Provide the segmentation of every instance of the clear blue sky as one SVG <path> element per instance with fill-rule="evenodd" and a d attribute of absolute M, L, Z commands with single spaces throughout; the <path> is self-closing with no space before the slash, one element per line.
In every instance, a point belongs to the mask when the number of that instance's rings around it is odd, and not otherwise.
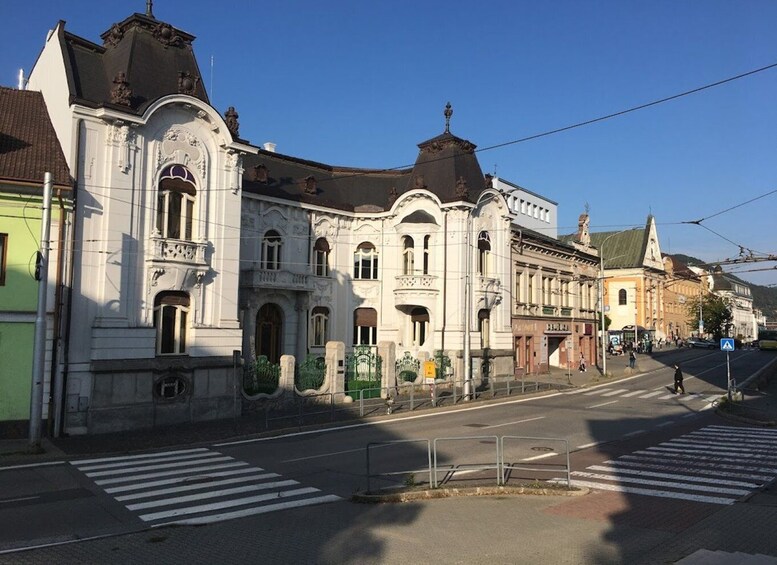
<path fill-rule="evenodd" d="M 444 103 L 453 103 L 452 132 L 483 148 L 584 121 L 656 100 L 777 62 L 777 2 L 771 1 L 487 1 L 483 2 L 395 0 L 391 2 L 267 0 L 259 1 L 155 0 L 154 16 L 197 36 L 195 51 L 214 106 L 222 112 L 231 104 L 239 111 L 241 136 L 256 144 L 275 141 L 278 152 L 335 165 L 382 168 L 412 165 L 417 155 L 416 144 L 444 131 Z M 777 255 L 777 192 L 702 223 L 710 229 L 678 222 L 700 219 L 777 189 L 777 68 L 715 88 L 608 121 L 478 154 L 483 169 L 559 202 L 559 233 L 574 232 L 578 215 L 589 205 L 593 232 L 643 225 L 649 212 L 656 217 L 662 251 L 692 255 L 710 261 L 738 257 L 740 245 L 757 253 Z M 67 30 L 96 42 L 112 23 L 145 9 L 145 0 L 3 1 L 0 5 L 0 84 L 14 86 L 19 67 L 29 72 L 48 32 L 62 18 Z M 777 263 L 764 262 L 728 269 L 758 284 L 777 284 Z"/>

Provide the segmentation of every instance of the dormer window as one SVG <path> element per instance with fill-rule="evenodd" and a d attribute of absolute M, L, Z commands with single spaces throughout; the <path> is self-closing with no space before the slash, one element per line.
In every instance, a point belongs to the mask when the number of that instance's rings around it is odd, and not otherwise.
<path fill-rule="evenodd" d="M 193 176 L 187 168 L 181 165 L 170 165 L 163 171 L 159 181 L 158 192 L 156 227 L 161 237 L 189 241 L 193 241 L 193 220 L 196 192 L 195 181 Z"/>

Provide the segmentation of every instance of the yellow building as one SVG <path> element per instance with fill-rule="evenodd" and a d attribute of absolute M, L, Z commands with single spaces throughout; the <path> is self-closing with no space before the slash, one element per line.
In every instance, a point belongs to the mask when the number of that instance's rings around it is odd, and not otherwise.
<path fill-rule="evenodd" d="M 668 339 L 686 339 L 699 329 L 692 326 L 688 323 L 688 305 L 692 299 L 698 298 L 703 290 L 702 279 L 685 264 L 675 257 L 668 255 L 664 255 L 663 260 L 666 279 L 664 286 L 664 307 L 666 335 Z"/>

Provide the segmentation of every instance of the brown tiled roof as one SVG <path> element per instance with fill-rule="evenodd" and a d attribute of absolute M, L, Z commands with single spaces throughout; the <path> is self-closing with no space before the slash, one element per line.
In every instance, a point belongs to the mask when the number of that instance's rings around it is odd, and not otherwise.
<path fill-rule="evenodd" d="M 51 172 L 54 184 L 58 186 L 72 188 L 73 182 L 63 153 L 50 120 L 41 92 L 26 91 L 0 87 L 0 180 L 7 182 L 42 183 L 46 172 Z"/>

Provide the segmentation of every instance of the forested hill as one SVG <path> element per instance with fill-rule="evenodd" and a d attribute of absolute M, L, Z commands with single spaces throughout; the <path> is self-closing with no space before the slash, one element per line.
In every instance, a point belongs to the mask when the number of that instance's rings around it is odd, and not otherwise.
<path fill-rule="evenodd" d="M 777 320 L 777 287 L 768 287 L 751 283 L 731 274 L 725 274 L 730 278 L 750 287 L 753 297 L 754 307 L 760 309 L 765 315 L 768 321 L 773 321 Z M 697 258 L 681 254 L 672 254 L 673 257 L 690 266 L 696 266 L 708 268 L 712 266 Z"/>

